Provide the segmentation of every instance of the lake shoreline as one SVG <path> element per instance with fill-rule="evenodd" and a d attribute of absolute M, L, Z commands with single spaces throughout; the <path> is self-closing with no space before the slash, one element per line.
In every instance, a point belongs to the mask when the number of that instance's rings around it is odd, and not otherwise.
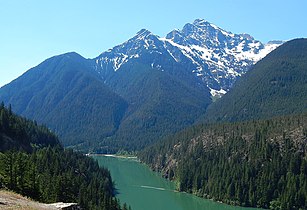
<path fill-rule="evenodd" d="M 112 154 L 86 154 L 86 156 L 95 157 L 93 156 L 100 157 L 107 157 L 123 159 L 127 159 L 134 160 L 146 166 L 152 172 L 160 174 L 161 178 L 168 181 L 175 183 L 177 181 L 175 180 L 170 180 L 164 177 L 162 173 L 160 171 L 156 171 L 154 170 L 148 165 L 147 164 L 140 161 L 137 156 L 122 155 Z M 202 196 L 194 192 L 179 191 L 178 189 L 175 189 L 176 192 L 189 194 L 205 200 L 209 200 L 213 202 L 225 205 L 242 208 L 255 209 L 260 209 L 262 208 L 250 207 L 249 207 L 237 205 L 235 203 L 227 202 L 220 200 L 216 200 L 215 198 Z"/>
<path fill-rule="evenodd" d="M 131 159 L 137 159 L 138 161 L 138 157 L 136 156 L 125 155 L 109 154 L 86 154 L 86 156 L 91 156 L 89 157 L 93 156 L 97 156 L 112 157 L 116 158 Z"/>
<path fill-rule="evenodd" d="M 220 210 L 250 210 L 255 208 L 236 206 L 230 205 L 213 199 L 205 198 L 191 193 L 180 191 L 182 192 L 177 191 L 174 182 L 173 182 L 162 177 L 160 173 L 151 169 L 148 165 L 124 156 L 113 154 L 90 154 L 93 158 L 97 159 L 100 165 L 106 167 L 110 170 L 113 179 L 119 191 L 118 198 L 122 201 L 130 205 L 132 209 L 139 210 L 147 209 L 148 210 L 154 210 L 158 209 L 163 210 L 197 210 L 201 209 Z M 160 200 L 160 203 L 152 202 L 154 200 Z"/>

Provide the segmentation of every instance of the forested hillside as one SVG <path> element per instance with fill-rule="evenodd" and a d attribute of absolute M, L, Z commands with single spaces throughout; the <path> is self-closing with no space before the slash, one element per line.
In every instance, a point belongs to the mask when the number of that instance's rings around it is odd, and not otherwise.
<path fill-rule="evenodd" d="M 208 106 L 212 102 L 212 98 L 217 98 L 230 90 L 236 80 L 248 71 L 252 65 L 283 42 L 271 42 L 266 45 L 246 34 L 234 34 L 202 19 L 197 19 L 191 23 L 185 24 L 182 30 L 173 30 L 164 37 L 160 37 L 145 29 L 140 30 L 137 34 L 127 41 L 104 52 L 92 59 L 86 59 L 80 55 L 72 52 L 52 57 L 32 68 L 10 83 L 0 88 L 0 100 L 12 105 L 14 111 L 18 114 L 46 125 L 58 134 L 64 146 L 87 152 L 106 153 L 114 153 L 120 150 L 136 151 L 152 144 L 157 140 L 194 124 L 200 116 L 204 115 Z"/>
<path fill-rule="evenodd" d="M 151 166 L 155 170 L 161 171 L 165 177 L 176 180 L 179 190 L 196 194 L 202 197 L 209 198 L 231 204 L 237 205 L 277 209 L 307 209 L 307 113 L 307 39 L 296 39 L 283 44 L 259 62 L 237 82 L 233 88 L 223 97 L 210 105 L 206 112 L 205 116 L 202 120 L 216 124 L 208 124 L 198 125 L 162 140 L 154 146 L 147 148 L 139 154 L 140 159 Z"/>
<path fill-rule="evenodd" d="M 199 80 L 188 74 L 178 65 L 173 72 L 161 71 L 147 66 L 142 63 L 135 62 L 128 63 L 120 70 L 116 74 L 110 81 L 109 87 L 128 102 L 129 106 L 125 116 L 122 120 L 117 132 L 112 136 L 101 141 L 103 146 L 109 146 L 109 148 L 119 149 L 132 150 L 139 150 L 153 143 L 158 139 L 172 133 L 174 133 L 194 123 L 197 118 L 205 113 L 206 108 L 211 102 L 210 96 L 207 88 L 198 85 Z"/>
<path fill-rule="evenodd" d="M 53 57 L 43 62 L 39 65 L 31 69 L 20 77 L 8 85 L 1 88 L 0 95 L 0 99 L 7 104 L 12 104 L 12 109 L 17 113 L 28 118 L 45 124 L 59 135 L 64 146 L 69 146 L 79 144 L 83 144 L 84 148 L 94 142 L 111 135 L 116 131 L 124 114 L 127 107 L 126 101 L 114 93 L 103 83 L 103 81 L 91 67 L 90 62 L 76 53 L 69 53 Z"/>
<path fill-rule="evenodd" d="M 212 104 L 207 110 L 204 120 L 212 122 L 221 121 L 238 121 L 254 119 L 261 119 L 290 114 L 301 113 L 307 109 L 307 39 L 296 39 L 285 43 L 269 54 L 255 65 L 251 70 L 241 77 L 231 90 L 219 100 Z"/>
<path fill-rule="evenodd" d="M 153 146 L 146 149 L 139 154 L 139 158 L 154 169 L 162 172 L 164 176 L 175 180 L 178 184 L 178 190 L 194 193 L 199 196 L 225 202 L 230 204 L 277 209 L 307 209 L 307 114 L 284 117 L 261 121 L 253 121 L 229 124 L 201 125 L 188 129 L 168 138 Z"/>
<path fill-rule="evenodd" d="M 50 132 L 48 128 L 44 126 L 38 126 L 36 122 L 25 119 L 18 116 L 13 113 L 10 106 L 6 109 L 3 102 L 0 105 L 0 151 L 6 151 L 10 149 L 20 150 L 30 152 L 35 148 L 50 146 L 55 146 L 60 144 L 58 138 L 54 134 Z"/>
<path fill-rule="evenodd" d="M 68 150 L 64 150 L 59 143 L 58 138 L 45 127 L 39 126 L 34 122 L 20 117 L 11 112 L 11 108 L 5 108 L 3 104 L 0 107 L 0 146 L 1 150 L 0 155 L 0 188 L 8 189 L 42 202 L 50 203 L 55 202 L 71 202 L 78 203 L 83 209 L 103 209 L 107 210 L 114 209 L 121 209 L 118 201 L 114 197 L 114 186 L 109 171 L 103 168 L 99 168 L 98 164 L 92 159 L 81 154 Z"/>
<path fill-rule="evenodd" d="M 154 56 L 144 50 L 142 59 L 130 61 L 113 75 L 103 78 L 95 70 L 93 61 L 84 58 L 76 53 L 68 53 L 50 58 L 25 73 L 20 77 L 0 89 L 0 99 L 7 104 L 12 104 L 13 111 L 28 118 L 47 125 L 51 129 L 58 134 L 64 146 L 79 150 L 106 153 L 114 153 L 121 149 L 128 150 L 134 150 L 141 149 L 167 134 L 174 133 L 194 123 L 198 116 L 203 115 L 207 107 L 211 102 L 210 94 L 208 88 L 200 84 L 202 81 L 189 73 L 180 65 L 171 64 L 169 69 L 162 70 L 156 66 L 145 64 L 151 59 L 156 59 L 156 56 L 165 57 L 159 54 Z M 172 57 L 168 56 L 165 63 Z"/>

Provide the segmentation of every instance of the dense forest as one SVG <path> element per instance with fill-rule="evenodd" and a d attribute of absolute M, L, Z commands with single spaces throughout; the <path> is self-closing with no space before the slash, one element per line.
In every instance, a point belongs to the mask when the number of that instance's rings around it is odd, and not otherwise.
<path fill-rule="evenodd" d="M 79 204 L 83 209 L 103 209 L 107 210 L 128 209 L 126 203 L 122 209 L 118 200 L 114 197 L 115 189 L 109 172 L 107 169 L 99 167 L 97 162 L 90 158 L 69 149 L 63 149 L 56 136 L 49 131 L 46 127 L 37 125 L 36 123 L 20 117 L 11 112 L 11 108 L 5 108 L 3 104 L 0 107 L 0 140 L 1 144 L 0 161 L 0 188 L 8 189 L 42 202 L 50 203 L 55 202 L 74 202 Z"/>
<path fill-rule="evenodd" d="M 293 114 L 299 114 L 304 112 L 307 108 L 307 39 L 296 39 L 285 43 L 279 47 L 253 66 L 250 70 L 237 81 L 232 89 L 224 96 L 209 106 L 203 119 L 208 122 L 236 121 L 262 119 Z"/>
<path fill-rule="evenodd" d="M 156 56 L 144 51 L 143 58 L 138 61 L 128 62 L 115 74 L 106 75 L 102 77 L 94 69 L 95 61 L 86 59 L 76 53 L 68 53 L 50 58 L 28 71 L 18 78 L 0 89 L 0 100 L 12 105 L 13 111 L 37 122 L 45 124 L 59 135 L 62 144 L 66 147 L 72 147 L 78 151 L 101 153 L 113 153 L 122 149 L 131 151 L 141 149 L 158 139 L 169 134 L 174 133 L 194 123 L 197 118 L 205 113 L 206 108 L 211 102 L 210 94 L 207 87 L 200 85 L 201 80 L 185 70 L 183 66 L 177 64 L 169 63 L 169 58 L 163 60 L 165 71 L 161 71 L 158 67 L 154 68 L 147 63 L 151 60 L 157 60 Z"/>
<path fill-rule="evenodd" d="M 64 146 L 79 145 L 84 149 L 88 146 L 91 147 L 91 143 L 113 134 L 117 129 L 127 107 L 126 101 L 110 90 L 99 76 L 91 67 L 89 61 L 76 53 L 69 53 L 50 58 L 33 68 L 11 83 L 1 88 L 0 93 L 0 100 L 8 104 L 12 104 L 12 110 L 18 114 L 45 124 L 59 135 L 61 142 Z"/>
<path fill-rule="evenodd" d="M 269 208 L 274 209 L 307 209 L 307 114 L 297 116 L 282 117 L 269 120 L 244 122 L 229 124 L 201 125 L 188 129 L 168 138 L 153 146 L 146 149 L 139 154 L 139 158 L 154 169 L 162 172 L 164 176 L 177 181 L 179 190 L 193 193 L 199 196 L 235 205 Z"/>
<path fill-rule="evenodd" d="M 3 102 L 0 105 L 0 152 L 5 151 L 10 149 L 21 150 L 31 152 L 34 148 L 48 146 L 48 145 L 53 146 L 60 144 L 58 138 L 51 132 L 50 132 L 48 128 L 44 126 L 38 126 L 36 122 L 25 119 L 18 116 L 12 113 L 11 105 L 6 109 Z"/>

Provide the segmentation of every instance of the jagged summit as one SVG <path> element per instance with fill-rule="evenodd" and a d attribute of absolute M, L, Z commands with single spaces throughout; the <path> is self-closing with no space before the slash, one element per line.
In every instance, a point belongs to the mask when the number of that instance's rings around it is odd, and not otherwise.
<path fill-rule="evenodd" d="M 194 20 L 193 24 L 191 24 L 199 28 L 209 28 L 207 27 L 213 28 L 219 30 L 224 30 L 206 20 L 202 19 L 197 19 L 195 20 Z"/>
<path fill-rule="evenodd" d="M 240 76 L 249 70 L 251 66 L 280 44 L 272 43 L 265 45 L 249 36 L 228 32 L 206 21 L 197 20 L 184 26 L 179 30 L 173 30 L 165 37 L 160 37 L 145 29 L 141 30 L 127 41 L 104 52 L 94 59 L 86 59 L 74 53 L 65 54 L 48 59 L 32 69 L 8 85 L 0 89 L 0 98 L 7 104 L 11 104 L 18 113 L 46 124 L 58 132 L 65 138 L 66 145 L 73 145 L 97 147 L 103 152 L 113 152 L 124 147 L 136 150 L 152 143 L 156 140 L 193 124 L 206 111 L 207 107 L 212 101 L 212 97 L 226 93 Z M 109 150 L 110 145 L 114 146 Z"/>
<path fill-rule="evenodd" d="M 180 43 L 181 41 L 181 43 L 186 41 L 180 30 L 176 29 L 177 30 L 174 30 L 168 33 L 165 38 L 169 40 L 171 40 L 175 42 L 176 43 Z"/>
<path fill-rule="evenodd" d="M 149 30 L 145 29 L 141 29 L 139 32 L 138 31 L 136 36 L 140 36 L 145 37 L 151 34 L 152 34 Z"/>
<path fill-rule="evenodd" d="M 246 39 L 251 41 L 254 40 L 254 39 L 255 38 L 250 35 L 246 33 L 239 34 L 242 36 L 242 37 Z"/>
<path fill-rule="evenodd" d="M 195 20 L 194 20 L 193 24 L 196 25 L 197 25 L 201 26 L 211 24 L 209 22 L 203 19 L 197 19 Z"/>
<path fill-rule="evenodd" d="M 100 73 L 103 78 L 107 78 L 108 74 L 113 74 L 132 59 L 142 59 L 146 61 L 148 66 L 156 65 L 161 69 L 173 71 L 170 62 L 174 62 L 181 65 L 188 72 L 201 79 L 203 82 L 211 91 L 212 96 L 224 94 L 231 88 L 236 79 L 245 73 L 254 64 L 281 44 L 281 42 L 270 42 L 265 45 L 248 34 L 236 34 L 227 31 L 203 19 L 197 19 L 192 23 L 185 24 L 181 30 L 173 30 L 164 37 L 160 37 L 145 29 L 140 30 L 134 37 L 104 53 L 95 59 L 96 67 L 96 71 Z M 157 56 L 148 58 L 149 54 Z"/>
<path fill-rule="evenodd" d="M 224 31 L 224 30 L 213 24 L 203 19 L 197 19 L 190 25 L 194 25 L 193 26 L 203 30 L 203 29 L 207 30 L 205 29 L 210 30 L 219 30 Z M 187 24 L 185 25 L 187 25 L 191 24 L 189 23 Z"/>
<path fill-rule="evenodd" d="M 153 33 L 146 29 L 142 29 L 133 37 L 127 41 L 101 54 L 101 55 L 94 59 L 96 64 L 96 71 L 100 73 L 103 78 L 105 78 L 112 74 L 118 70 L 126 63 L 132 59 L 137 59 L 141 56 L 146 52 L 163 51 L 163 46 L 158 36 L 154 35 Z"/>

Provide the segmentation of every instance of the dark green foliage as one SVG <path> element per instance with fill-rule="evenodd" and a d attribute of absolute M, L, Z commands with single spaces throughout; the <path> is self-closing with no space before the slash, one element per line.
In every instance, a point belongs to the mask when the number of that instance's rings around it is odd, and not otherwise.
<path fill-rule="evenodd" d="M 307 172 L 306 168 L 307 162 L 307 115 L 290 116 L 262 121 L 254 121 L 257 119 L 270 118 L 274 116 L 282 116 L 290 114 L 299 114 L 307 111 L 307 39 L 298 39 L 286 43 L 271 53 L 239 80 L 231 91 L 219 100 L 209 106 L 204 119 L 212 122 L 254 120 L 239 123 L 225 124 L 200 125 L 187 129 L 148 148 L 139 154 L 140 158 L 154 169 L 162 172 L 164 176 L 177 181 L 179 190 L 193 193 L 203 197 L 210 198 L 231 204 L 276 209 L 307 209 Z"/>
<path fill-rule="evenodd" d="M 56 202 L 75 202 L 85 209 L 98 209 L 111 210 L 121 209 L 118 200 L 114 198 L 114 186 L 109 171 L 103 168 L 99 168 L 98 164 L 93 159 L 72 151 L 73 150 L 64 150 L 60 144 L 58 138 L 45 127 L 36 125 L 36 123 L 20 117 L 12 113 L 11 108 L 5 108 L 2 102 L 0 109 L 0 188 L 5 188 L 16 192 L 36 200 L 49 203 Z"/>
<path fill-rule="evenodd" d="M 194 123 L 195 119 L 204 114 L 207 107 L 211 102 L 209 91 L 198 78 L 186 71 L 186 68 L 174 63 L 173 58 L 160 55 L 154 55 L 144 51 L 137 61 L 133 59 L 126 63 L 116 72 L 98 75 L 94 68 L 93 60 L 87 60 L 74 53 L 70 53 L 50 58 L 27 72 L 19 78 L 0 89 L 0 99 L 13 105 L 13 108 L 17 113 L 45 124 L 59 134 L 64 146 L 71 146 L 78 150 L 98 152 L 115 152 L 122 149 L 131 151 L 143 148 L 164 136 L 178 131 Z M 147 63 L 156 59 L 165 59 L 163 66 L 166 70 L 151 66 Z"/>
<path fill-rule="evenodd" d="M 211 198 L 231 204 L 276 209 L 307 209 L 307 114 L 302 115 L 285 117 L 262 121 L 253 121 L 241 123 L 208 125 L 201 125 L 188 129 L 145 150 L 138 155 L 142 160 L 156 170 L 162 171 L 165 177 L 177 180 L 179 190 L 194 193 L 202 197 Z"/>
<path fill-rule="evenodd" d="M 54 57 L 47 60 L 36 67 L 31 69 L 19 78 L 2 88 L 0 92 L 0 100 L 4 100 L 6 104 L 12 104 L 15 112 L 40 123 L 44 123 L 58 134 L 63 141 L 62 143 L 66 146 L 80 144 L 88 145 L 93 141 L 98 141 L 102 138 L 112 135 L 117 129 L 124 114 L 128 104 L 121 98 L 104 85 L 103 81 L 92 68 L 90 62 L 79 55 L 75 53 L 68 53 L 63 55 Z"/>
<path fill-rule="evenodd" d="M 237 121 L 253 119 L 261 119 L 290 114 L 301 113 L 307 109 L 307 39 L 296 39 L 283 44 L 259 62 L 235 84 L 231 91 L 210 106 L 207 111 L 205 116 L 205 120 L 213 122 L 220 121 Z"/>
<path fill-rule="evenodd" d="M 10 151 L 0 155 L 0 174 L 2 186 L 21 194 L 42 202 L 50 203 L 62 201 L 63 202 L 75 202 L 85 209 L 103 209 L 107 210 L 114 209 L 120 209 L 118 201 L 113 198 L 113 183 L 109 171 L 103 168 L 99 168 L 98 164 L 93 159 L 86 157 L 81 154 L 76 153 L 71 150 L 64 150 L 60 147 L 47 147 L 36 151 L 30 154 L 22 152 L 14 152 Z"/>
<path fill-rule="evenodd" d="M 160 138 L 168 134 L 176 132 L 194 123 L 195 119 L 199 116 L 203 114 L 207 106 L 211 103 L 210 96 L 207 89 L 197 85 L 197 78 L 190 76 L 178 67 L 175 73 L 161 70 L 149 67 L 141 63 L 134 62 L 128 63 L 119 70 L 114 77 L 110 79 L 108 85 L 128 102 L 129 106 L 116 134 L 110 139 L 106 139 L 102 145 L 110 145 L 113 147 L 120 146 L 127 150 L 139 150 L 151 144 Z"/>
<path fill-rule="evenodd" d="M 28 152 L 32 151 L 32 147 L 42 147 L 50 145 L 52 146 L 59 145 L 59 141 L 57 137 L 52 133 L 44 126 L 38 126 L 36 122 L 25 119 L 18 116 L 12 113 L 11 108 L 12 107 L 6 108 L 3 103 L 0 106 L 0 151 L 5 151 L 10 149 L 23 150 Z"/>

